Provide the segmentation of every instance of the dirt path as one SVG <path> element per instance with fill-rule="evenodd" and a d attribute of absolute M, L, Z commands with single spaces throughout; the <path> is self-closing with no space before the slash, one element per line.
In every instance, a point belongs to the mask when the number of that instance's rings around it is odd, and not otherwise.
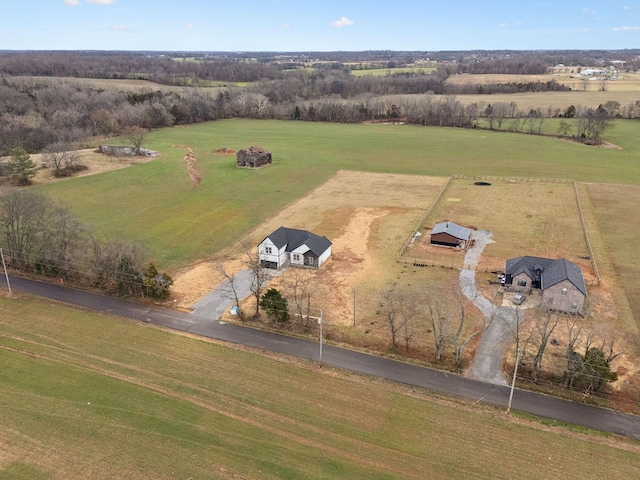
<path fill-rule="evenodd" d="M 184 161 L 187 167 L 190 178 L 193 185 L 196 186 L 202 181 L 201 175 L 196 166 L 196 160 L 193 149 L 192 147 L 186 147 L 187 153 L 184 157 Z"/>

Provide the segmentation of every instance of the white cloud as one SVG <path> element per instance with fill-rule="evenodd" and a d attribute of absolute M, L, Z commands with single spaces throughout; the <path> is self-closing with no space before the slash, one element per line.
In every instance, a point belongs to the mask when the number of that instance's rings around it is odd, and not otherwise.
<path fill-rule="evenodd" d="M 277 28 L 284 30 L 288 29 L 292 26 L 291 25 L 290 23 L 286 23 L 286 24 L 281 25 Z"/>
<path fill-rule="evenodd" d="M 77 6 L 81 3 L 80 2 L 79 0 L 63 0 L 63 3 L 66 5 L 73 6 Z"/>
<path fill-rule="evenodd" d="M 613 31 L 617 32 L 620 31 L 640 31 L 640 26 L 625 26 L 621 27 L 615 27 L 614 26 Z"/>
<path fill-rule="evenodd" d="M 592 30 L 590 29 L 592 28 L 583 28 L 581 31 L 584 33 L 586 33 Z"/>
<path fill-rule="evenodd" d="M 346 26 L 350 26 L 354 24 L 354 22 L 348 18 L 343 16 L 342 18 L 336 21 L 332 22 L 331 21 L 331 26 L 335 28 L 341 28 Z"/>
<path fill-rule="evenodd" d="M 87 2 L 87 3 L 91 4 L 108 5 L 116 2 L 116 0 L 86 0 Z"/>
<path fill-rule="evenodd" d="M 509 26 L 509 23 L 507 22 L 503 22 L 498 25 L 499 28 L 504 28 Z"/>
<path fill-rule="evenodd" d="M 195 23 L 189 22 L 187 22 L 182 25 L 186 28 L 192 29 L 190 28 L 195 28 Z"/>
<path fill-rule="evenodd" d="M 112 25 L 107 28 L 112 31 L 118 31 L 131 33 L 133 30 L 132 28 L 120 25 Z"/>
<path fill-rule="evenodd" d="M 623 8 L 625 10 L 630 10 L 631 8 L 630 7 L 625 5 Z"/>
<path fill-rule="evenodd" d="M 582 9 L 582 11 L 583 13 L 588 14 L 596 14 L 597 12 L 598 11 L 589 7 Z"/>

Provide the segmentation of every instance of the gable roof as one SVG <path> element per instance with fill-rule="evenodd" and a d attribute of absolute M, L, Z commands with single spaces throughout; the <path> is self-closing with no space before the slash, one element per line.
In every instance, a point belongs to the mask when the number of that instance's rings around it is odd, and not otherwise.
<path fill-rule="evenodd" d="M 438 223 L 432 228 L 431 234 L 447 233 L 459 239 L 464 240 L 468 240 L 471 234 L 471 230 L 469 228 L 463 227 L 453 222 L 447 221 L 445 222 Z"/>
<path fill-rule="evenodd" d="M 587 294 L 586 287 L 581 270 L 579 267 L 565 259 L 560 259 L 552 262 L 542 273 L 541 284 L 543 290 L 563 281 L 568 280 L 580 291 L 586 296 Z"/>
<path fill-rule="evenodd" d="M 303 244 L 307 246 L 315 255 L 319 256 L 327 250 L 332 244 L 326 237 L 317 235 L 305 230 L 294 229 L 285 227 L 280 227 L 264 239 L 270 239 L 273 244 L 279 249 L 286 246 L 285 252 L 291 252 Z"/>
<path fill-rule="evenodd" d="M 540 257 L 526 256 L 523 256 L 507 260 L 506 263 L 505 274 L 509 275 L 512 277 L 524 272 L 533 280 L 540 280 L 541 278 L 540 272 L 544 271 L 554 260 Z"/>
<path fill-rule="evenodd" d="M 568 280 L 581 292 L 586 296 L 587 294 L 586 287 L 581 269 L 571 262 L 565 259 L 551 259 L 529 256 L 528 255 L 506 260 L 505 274 L 513 277 L 524 272 L 533 280 L 537 280 L 541 281 L 541 289 L 543 290 L 563 281 Z"/>

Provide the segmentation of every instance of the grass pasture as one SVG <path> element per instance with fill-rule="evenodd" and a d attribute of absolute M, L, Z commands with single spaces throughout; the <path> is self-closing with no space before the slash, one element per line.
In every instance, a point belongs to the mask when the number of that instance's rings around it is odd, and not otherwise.
<path fill-rule="evenodd" d="M 398 67 L 394 68 L 386 68 L 364 69 L 355 69 L 351 70 L 351 75 L 358 77 L 370 75 L 377 76 L 383 76 L 397 74 L 401 73 L 420 74 L 427 74 L 435 71 L 435 67 Z"/>
<path fill-rule="evenodd" d="M 424 235 L 405 255 L 419 257 L 420 252 L 439 254 L 448 250 L 428 246 L 429 232 L 435 223 L 447 220 L 481 230 L 491 230 L 493 242 L 486 247 L 478 270 L 496 270 L 504 267 L 504 260 L 522 255 L 529 255 L 554 258 L 565 258 L 579 265 L 585 274 L 586 279 L 594 278 L 590 262 L 581 258 L 588 254 L 576 200 L 574 188 L 572 182 L 542 182 L 529 179 L 508 180 L 503 178 L 489 181 L 489 186 L 474 186 L 475 179 L 453 179 L 423 226 Z"/>
<path fill-rule="evenodd" d="M 234 242 L 245 233 L 325 181 L 338 170 L 354 170 L 389 173 L 441 176 L 456 174 L 562 178 L 613 183 L 640 184 L 640 170 L 637 166 L 637 123 L 620 121 L 607 135 L 620 145 L 621 149 L 594 148 L 552 138 L 484 131 L 390 125 L 345 125 L 271 121 L 229 120 L 155 131 L 149 135 L 147 146 L 163 153 L 158 159 L 126 169 L 39 187 L 54 198 L 62 201 L 103 236 L 119 235 L 142 241 L 162 268 L 173 268 L 211 257 Z M 273 153 L 275 165 L 255 172 L 236 168 L 234 155 L 216 155 L 213 150 L 223 147 L 238 149 L 257 143 Z M 202 181 L 197 187 L 192 185 L 184 162 L 185 146 L 193 146 Z"/>
<path fill-rule="evenodd" d="M 156 329 L 148 325 L 92 314 L 33 298 L 0 296 L 0 359 L 3 365 L 0 373 L 0 478 L 48 479 L 237 478 L 249 479 L 346 478 L 475 478 L 623 478 L 640 468 L 638 445 L 622 439 L 572 434 L 563 428 L 549 428 L 528 420 L 509 419 L 491 409 L 439 400 L 421 392 L 315 367 L 302 362 L 283 361 Z"/>

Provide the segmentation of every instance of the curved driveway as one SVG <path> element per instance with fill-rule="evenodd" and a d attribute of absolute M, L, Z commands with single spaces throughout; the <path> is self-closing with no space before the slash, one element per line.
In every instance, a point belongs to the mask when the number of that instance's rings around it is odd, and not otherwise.
<path fill-rule="evenodd" d="M 230 342 L 285 354 L 313 361 L 319 359 L 319 347 L 317 343 L 208 319 L 202 317 L 167 309 L 142 305 L 118 299 L 10 276 L 11 285 L 14 290 L 57 300 L 89 309 L 134 319 L 160 326 Z M 390 360 L 328 345 L 324 345 L 322 361 L 328 365 L 440 392 L 500 406 L 506 406 L 509 393 L 508 387 L 484 382 L 444 372 Z M 513 408 L 531 414 L 611 432 L 640 440 L 640 417 L 562 400 L 544 395 L 517 389 L 513 399 Z M 0 281 L 0 286 L 7 287 L 3 277 Z"/>

